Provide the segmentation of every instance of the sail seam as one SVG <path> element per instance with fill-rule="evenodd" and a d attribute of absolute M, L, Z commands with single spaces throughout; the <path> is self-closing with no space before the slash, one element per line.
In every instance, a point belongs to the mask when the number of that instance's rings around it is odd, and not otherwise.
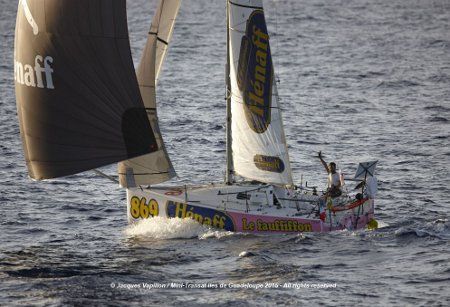
<path fill-rule="evenodd" d="M 233 27 L 230 27 L 229 29 L 234 32 L 240 33 L 241 34 L 245 34 L 245 31 L 239 30 Z"/>
<path fill-rule="evenodd" d="M 258 9 L 263 10 L 263 7 L 253 6 L 246 5 L 235 3 L 231 1 L 229 1 L 230 4 L 241 7 L 247 8 Z"/>

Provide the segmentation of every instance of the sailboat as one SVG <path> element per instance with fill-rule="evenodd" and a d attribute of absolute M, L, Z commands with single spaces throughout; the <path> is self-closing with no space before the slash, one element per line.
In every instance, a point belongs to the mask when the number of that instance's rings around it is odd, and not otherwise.
<path fill-rule="evenodd" d="M 29 174 L 32 179 L 41 180 L 66 176 L 90 170 L 118 162 L 119 183 L 127 193 L 127 218 L 132 223 L 155 217 L 192 219 L 203 225 L 229 231 L 264 233 L 286 233 L 319 232 L 347 229 L 360 229 L 374 226 L 374 200 L 376 192 L 375 161 L 360 163 L 355 179 L 363 184 L 359 194 L 346 193 L 334 199 L 306 186 L 294 184 L 278 98 L 268 33 L 261 0 L 226 0 L 227 26 L 226 93 L 226 169 L 224 181 L 200 186 L 161 186 L 176 175 L 163 141 L 158 122 L 156 99 L 156 85 L 173 31 L 181 0 L 161 0 L 152 21 L 142 58 L 136 72 L 133 65 L 128 34 L 125 0 L 53 1 L 19 0 L 15 37 L 14 70 L 18 116 L 25 157 Z"/>

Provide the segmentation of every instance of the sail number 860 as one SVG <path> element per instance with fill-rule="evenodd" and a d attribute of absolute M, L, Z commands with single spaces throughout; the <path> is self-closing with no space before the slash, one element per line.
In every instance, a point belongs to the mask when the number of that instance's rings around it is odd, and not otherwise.
<path fill-rule="evenodd" d="M 150 216 L 158 216 L 159 211 L 158 204 L 156 200 L 152 199 L 149 200 L 148 204 L 146 203 L 146 199 L 145 197 L 139 198 L 135 196 L 133 196 L 130 201 L 130 207 L 131 205 L 130 212 L 132 217 L 135 218 L 147 218 Z"/>

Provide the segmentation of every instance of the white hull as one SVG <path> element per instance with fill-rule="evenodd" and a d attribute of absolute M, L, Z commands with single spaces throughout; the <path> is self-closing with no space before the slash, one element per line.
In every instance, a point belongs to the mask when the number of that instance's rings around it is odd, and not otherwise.
<path fill-rule="evenodd" d="M 130 223 L 155 216 L 170 218 L 191 218 L 205 225 L 230 231 L 271 233 L 320 232 L 335 230 L 364 228 L 374 218 L 374 200 L 366 198 L 361 200 L 352 199 L 348 197 L 340 197 L 327 205 L 325 200 L 321 201 L 319 196 L 286 189 L 270 185 L 257 185 L 247 184 L 235 185 L 212 184 L 204 186 L 137 188 L 127 189 L 127 215 Z"/>

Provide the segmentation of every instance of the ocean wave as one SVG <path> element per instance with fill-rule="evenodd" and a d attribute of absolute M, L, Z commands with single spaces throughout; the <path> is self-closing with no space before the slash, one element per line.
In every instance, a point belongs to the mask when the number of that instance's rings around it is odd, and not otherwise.
<path fill-rule="evenodd" d="M 404 237 L 415 236 L 419 238 L 427 237 L 431 237 L 446 240 L 450 240 L 450 222 L 446 219 L 438 219 L 432 222 L 428 222 L 423 225 L 407 226 L 402 227 L 398 229 L 394 232 L 395 236 L 400 237 Z"/>
<path fill-rule="evenodd" d="M 408 80 L 397 80 L 395 81 L 381 81 L 377 86 L 377 88 L 399 88 L 412 87 L 421 85 L 420 83 Z"/>
<path fill-rule="evenodd" d="M 429 41 L 428 40 L 427 47 L 447 48 L 450 47 L 450 42 L 445 40 L 437 39 Z"/>
<path fill-rule="evenodd" d="M 429 121 L 432 122 L 446 122 L 450 121 L 446 118 L 441 116 L 434 116 L 430 118 Z"/>
<path fill-rule="evenodd" d="M 15 277 L 38 278 L 66 278 L 80 275 L 84 275 L 81 270 L 71 269 L 60 268 L 40 267 L 36 267 L 27 269 L 9 270 L 4 272 L 10 276 Z"/>

